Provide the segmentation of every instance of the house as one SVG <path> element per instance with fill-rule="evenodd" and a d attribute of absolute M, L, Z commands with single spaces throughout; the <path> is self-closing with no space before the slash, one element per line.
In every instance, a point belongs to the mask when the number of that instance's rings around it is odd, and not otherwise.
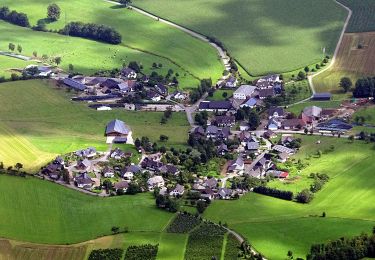
<path fill-rule="evenodd" d="M 221 144 L 217 147 L 217 154 L 222 156 L 228 153 L 228 148 L 226 144 L 223 143 Z"/>
<path fill-rule="evenodd" d="M 74 181 L 76 185 L 78 188 L 89 189 L 92 187 L 93 183 L 93 182 L 87 173 L 88 172 L 83 172 L 85 173 L 82 173 L 76 177 L 75 176 Z"/>
<path fill-rule="evenodd" d="M 287 178 L 289 175 L 289 173 L 284 171 L 272 170 L 270 170 L 266 172 L 266 176 L 271 176 L 277 178 Z"/>
<path fill-rule="evenodd" d="M 123 68 L 121 71 L 121 76 L 122 76 L 128 79 L 135 79 L 137 78 L 137 74 L 133 69 L 129 68 Z"/>
<path fill-rule="evenodd" d="M 183 100 L 187 99 L 187 95 L 184 93 L 180 91 L 175 91 L 171 96 L 172 99 L 179 100 Z"/>
<path fill-rule="evenodd" d="M 257 153 L 259 149 L 260 145 L 259 147 L 259 142 L 257 142 L 251 141 L 253 142 L 248 142 L 246 146 L 246 149 L 250 152 Z"/>
<path fill-rule="evenodd" d="M 281 126 L 281 122 L 276 118 L 271 118 L 268 122 L 268 124 L 267 129 L 273 131 L 274 131 L 280 128 Z"/>
<path fill-rule="evenodd" d="M 129 81 L 125 81 L 117 85 L 119 90 L 123 93 L 128 93 L 134 91 L 135 83 L 135 81 L 133 81 L 127 80 Z"/>
<path fill-rule="evenodd" d="M 149 178 L 147 182 L 148 186 L 148 188 L 151 192 L 154 188 L 159 188 L 164 187 L 165 182 L 164 181 L 163 177 L 161 176 L 155 176 L 150 178 Z"/>
<path fill-rule="evenodd" d="M 65 163 L 64 159 L 60 156 L 57 156 L 53 162 L 53 164 L 60 165 L 64 165 Z"/>
<path fill-rule="evenodd" d="M 132 132 L 128 126 L 122 121 L 117 119 L 115 119 L 108 123 L 106 127 L 105 134 L 107 137 L 107 143 L 127 143 L 131 138 Z"/>
<path fill-rule="evenodd" d="M 289 158 L 289 154 L 285 152 L 281 152 L 283 153 L 279 153 L 278 156 L 278 161 L 282 163 L 285 163 Z"/>
<path fill-rule="evenodd" d="M 163 163 L 162 163 L 151 158 L 146 157 L 141 163 L 141 167 L 148 170 L 156 172 L 159 168 L 163 166 Z"/>
<path fill-rule="evenodd" d="M 217 188 L 218 182 L 215 178 L 209 178 L 204 182 L 203 186 L 210 189 L 215 189 Z"/>
<path fill-rule="evenodd" d="M 310 107 L 305 107 L 303 111 L 301 116 L 303 121 L 308 124 L 310 124 L 320 119 L 322 110 L 320 107 L 314 106 L 308 106 Z"/>
<path fill-rule="evenodd" d="M 271 74 L 266 76 L 265 76 L 261 78 L 257 81 L 256 86 L 260 89 L 264 88 L 268 88 L 272 87 L 278 83 L 281 83 L 280 76 L 276 74 Z"/>
<path fill-rule="evenodd" d="M 211 125 L 207 127 L 206 132 L 206 138 L 210 138 L 215 139 L 217 137 L 219 130 L 219 128 L 215 126 Z"/>
<path fill-rule="evenodd" d="M 94 147 L 90 147 L 82 150 L 77 150 L 74 154 L 77 156 L 81 158 L 90 158 L 94 157 L 97 153 L 96 149 Z"/>
<path fill-rule="evenodd" d="M 126 157 L 125 154 L 126 153 L 119 148 L 117 146 L 115 149 L 110 152 L 110 158 L 112 158 L 116 160 L 119 160 Z"/>
<path fill-rule="evenodd" d="M 121 181 L 116 183 L 115 182 L 114 187 L 116 191 L 120 190 L 124 190 L 122 191 L 126 192 L 129 186 L 129 183 L 126 181 Z"/>
<path fill-rule="evenodd" d="M 213 200 L 215 196 L 215 192 L 211 189 L 209 188 L 207 188 L 202 191 L 201 192 L 201 197 L 202 199 L 206 199 Z"/>
<path fill-rule="evenodd" d="M 263 100 L 264 99 L 269 97 L 273 97 L 275 94 L 273 88 L 269 88 L 265 89 L 260 89 L 258 95 L 259 99 Z"/>
<path fill-rule="evenodd" d="M 168 194 L 171 196 L 182 196 L 184 193 L 184 186 L 179 184 L 177 184 L 175 188 Z"/>
<path fill-rule="evenodd" d="M 161 100 L 162 96 L 159 94 L 153 91 L 147 91 L 146 96 L 146 98 L 155 102 L 157 102 Z"/>
<path fill-rule="evenodd" d="M 240 123 L 240 131 L 248 131 L 250 128 L 249 124 L 247 124 L 249 123 L 244 121 Z"/>
<path fill-rule="evenodd" d="M 276 145 L 273 147 L 273 151 L 274 150 L 280 153 L 288 153 L 286 154 L 290 155 L 294 153 L 294 150 L 285 146 L 281 145 Z"/>
<path fill-rule="evenodd" d="M 232 103 L 230 101 L 226 101 L 226 100 L 224 101 L 202 101 L 199 105 L 199 111 L 222 112 L 226 112 L 233 109 Z"/>
<path fill-rule="evenodd" d="M 283 108 L 279 107 L 270 107 L 268 111 L 269 120 L 271 118 L 283 118 L 285 115 L 285 110 Z"/>
<path fill-rule="evenodd" d="M 327 101 L 331 100 L 332 96 L 332 94 L 331 93 L 323 92 L 325 93 L 321 92 L 323 93 L 317 93 L 313 94 L 312 99 L 312 100 L 323 101 Z"/>
<path fill-rule="evenodd" d="M 103 176 L 106 178 L 112 178 L 116 175 L 115 174 L 112 168 L 108 167 L 104 167 L 102 171 Z"/>
<path fill-rule="evenodd" d="M 24 72 L 32 76 L 47 77 L 52 75 L 53 73 L 53 72 L 50 66 L 44 66 L 32 65 L 32 64 L 25 67 Z"/>
<path fill-rule="evenodd" d="M 262 176 L 263 171 L 262 171 L 260 166 L 254 166 L 256 167 L 252 167 L 254 168 L 252 169 L 247 173 L 245 174 L 247 175 L 255 178 L 259 178 L 259 180 Z"/>
<path fill-rule="evenodd" d="M 276 138 L 277 136 L 277 134 L 271 130 L 268 130 L 264 132 L 263 137 L 267 139 L 269 139 Z"/>
<path fill-rule="evenodd" d="M 224 115 L 222 116 L 216 116 L 214 120 L 215 125 L 219 127 L 231 127 L 235 125 L 235 116 L 228 116 Z"/>
<path fill-rule="evenodd" d="M 282 122 L 282 128 L 286 130 L 299 130 L 305 127 L 306 125 L 306 124 L 303 120 L 298 118 L 293 118 L 295 119 L 288 119 Z"/>
<path fill-rule="evenodd" d="M 135 165 L 131 165 L 122 169 L 121 173 L 121 177 L 125 179 L 130 180 L 134 177 L 134 175 L 141 172 L 141 168 L 139 166 Z"/>
<path fill-rule="evenodd" d="M 240 105 L 241 109 L 242 108 L 246 107 L 253 108 L 257 105 L 258 101 L 257 99 L 252 97 L 253 98 L 250 98 L 245 102 Z"/>
<path fill-rule="evenodd" d="M 87 88 L 86 85 L 83 84 L 78 81 L 75 80 L 70 78 L 65 78 L 63 81 L 64 84 L 73 89 L 79 91 L 83 91 Z"/>
<path fill-rule="evenodd" d="M 92 78 L 93 79 L 87 81 L 86 84 L 86 85 L 91 86 L 101 86 L 99 85 L 107 79 L 108 78 L 102 77 L 96 77 Z"/>
<path fill-rule="evenodd" d="M 226 141 L 230 135 L 230 129 L 229 127 L 225 127 L 221 129 L 220 128 L 217 134 L 216 139 L 224 141 Z"/>
<path fill-rule="evenodd" d="M 91 165 L 91 161 L 86 158 L 83 160 L 78 160 L 75 166 L 76 169 L 82 171 L 86 171 L 90 169 Z"/>
<path fill-rule="evenodd" d="M 119 90 L 119 84 L 123 83 L 124 81 L 122 79 L 114 78 L 108 78 L 99 85 L 103 88 L 107 88 L 111 90 L 115 89 Z"/>
<path fill-rule="evenodd" d="M 278 82 L 274 84 L 273 89 L 275 94 L 278 95 L 282 93 L 283 89 L 282 84 Z"/>
<path fill-rule="evenodd" d="M 238 158 L 229 165 L 227 171 L 229 172 L 233 172 L 239 174 L 241 174 L 243 172 L 244 168 L 244 163 L 243 159 L 239 156 Z"/>
<path fill-rule="evenodd" d="M 61 172 L 64 168 L 64 166 L 60 164 L 55 164 L 53 163 L 46 166 L 46 167 L 42 169 L 41 173 L 45 175 L 48 175 L 51 179 L 58 180 L 60 178 L 61 174 Z"/>
<path fill-rule="evenodd" d="M 236 99 L 245 100 L 251 97 L 256 89 L 256 86 L 246 85 L 241 85 L 233 94 L 233 98 Z"/>
<path fill-rule="evenodd" d="M 234 76 L 230 76 L 227 80 L 225 84 L 226 87 L 233 88 L 237 86 L 238 81 Z"/>
<path fill-rule="evenodd" d="M 164 85 L 159 83 L 160 84 L 158 84 L 154 86 L 156 91 L 161 95 L 164 96 L 168 95 L 168 90 Z"/>
<path fill-rule="evenodd" d="M 199 127 L 194 128 L 192 132 L 192 133 L 194 136 L 199 138 L 200 137 L 206 136 L 205 135 L 205 131 L 203 127 L 201 126 L 197 126 Z"/>
<path fill-rule="evenodd" d="M 160 167 L 159 167 L 157 171 L 162 174 L 167 175 L 178 175 L 180 171 L 176 166 L 171 164 L 166 164 L 168 165 L 163 165 Z"/>
<path fill-rule="evenodd" d="M 220 199 L 230 199 L 232 197 L 233 191 L 232 189 L 225 188 L 221 188 L 217 191 L 219 192 L 217 193 Z"/>

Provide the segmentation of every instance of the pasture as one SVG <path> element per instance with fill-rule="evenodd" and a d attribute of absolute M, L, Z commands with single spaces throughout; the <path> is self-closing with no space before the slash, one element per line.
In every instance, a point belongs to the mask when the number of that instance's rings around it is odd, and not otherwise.
<path fill-rule="evenodd" d="M 326 48 L 327 54 L 333 54 L 335 48 L 347 14 L 345 10 L 333 1 L 319 0 L 315 1 L 301 0 L 282 1 L 274 0 L 263 1 L 259 0 L 239 0 L 235 2 L 228 0 L 207 0 L 203 2 L 198 0 L 189 1 L 177 0 L 134 0 L 134 5 L 208 36 L 214 37 L 223 43 L 233 57 L 253 76 L 258 76 L 273 72 L 281 72 L 292 71 L 313 63 L 319 62 L 323 59 L 322 47 Z"/>
<path fill-rule="evenodd" d="M 14 69 L 22 69 L 28 65 L 33 63 L 29 61 L 24 61 L 22 60 L 9 57 L 0 55 L 0 77 L 9 78 L 10 78 L 11 74 L 14 73 L 19 74 L 15 71 L 12 70 Z"/>
<path fill-rule="evenodd" d="M 343 40 L 340 46 L 335 62 L 332 67 L 318 76 L 314 77 L 313 81 L 316 91 L 323 92 L 342 93 L 342 90 L 339 86 L 340 79 L 343 77 L 350 77 L 354 85 L 358 78 L 366 76 L 371 76 L 375 74 L 375 32 L 369 32 L 367 33 L 348 33 L 344 34 Z"/>
<path fill-rule="evenodd" d="M 124 46 L 116 46 L 74 37 L 67 37 L 59 34 L 39 32 L 6 23 L 0 20 L 0 29 L 3 33 L 0 39 L 0 50 L 7 50 L 10 42 L 21 45 L 23 49 L 22 54 L 30 56 L 36 51 L 40 59 L 44 54 L 51 58 L 56 57 L 61 57 L 63 62 L 58 66 L 67 71 L 69 64 L 73 64 L 75 71 L 83 74 L 90 75 L 101 70 L 111 70 L 115 68 L 120 68 L 124 62 L 136 61 L 142 63 L 144 67 L 144 72 L 148 74 L 153 71 L 152 65 L 155 61 L 163 64 L 163 68 L 155 70 L 160 74 L 166 75 L 169 68 L 180 74 L 179 79 L 181 87 L 188 87 L 195 86 L 199 83 L 195 78 L 186 73 L 177 66 L 165 59 L 149 54 L 128 48 Z M 23 67 L 19 60 L 7 58 L 7 63 L 0 65 L 0 74 L 4 73 L 3 68 L 7 69 L 10 67 Z"/>
<path fill-rule="evenodd" d="M 375 31 L 375 2 L 371 0 L 337 0 L 352 10 L 353 12 L 351 19 L 349 22 L 346 32 L 364 32 Z"/>
<path fill-rule="evenodd" d="M 168 60 L 182 67 L 187 71 L 200 78 L 211 78 L 215 80 L 221 77 L 224 67 L 219 59 L 216 50 L 210 45 L 166 24 L 162 23 L 138 13 L 132 10 L 108 3 L 102 0 L 95 1 L 95 5 L 89 0 L 72 1 L 66 0 L 60 0 L 56 1 L 48 0 L 37 1 L 23 0 L 15 2 L 10 0 L 5 0 L 1 3 L 13 9 L 27 13 L 31 24 L 35 25 L 38 20 L 46 18 L 48 4 L 55 3 L 59 5 L 61 9 L 61 18 L 56 22 L 51 23 L 47 22 L 47 28 L 57 30 L 64 27 L 65 22 L 78 21 L 88 23 L 93 23 L 109 25 L 117 30 L 122 36 L 122 41 L 121 45 L 139 50 L 144 55 L 154 54 L 153 58 L 155 62 L 164 64 L 164 60 Z M 102 54 L 109 48 L 119 49 L 121 46 L 110 46 L 104 45 L 101 49 Z M 131 61 L 127 57 L 123 57 L 127 62 Z M 85 54 L 85 50 L 80 50 L 81 54 Z M 184 75 L 184 72 L 180 72 L 179 75 Z M 196 84 L 189 86 L 194 88 Z M 69 48 L 64 48 L 64 50 L 69 50 Z M 91 65 L 91 63 L 86 63 L 86 65 Z M 75 52 L 79 52 L 73 48 Z"/>
<path fill-rule="evenodd" d="M 310 164 L 302 171 L 301 175 L 307 175 L 313 172 L 326 173 L 331 177 L 322 190 L 315 194 L 314 200 L 309 204 L 305 205 L 273 198 L 262 195 L 251 193 L 236 201 L 215 201 L 206 211 L 204 215 L 214 221 L 228 222 L 229 227 L 236 230 L 247 238 L 252 245 L 269 259 L 284 259 L 288 250 L 292 250 L 295 257 L 305 257 L 310 247 L 314 243 L 324 242 L 344 236 L 351 236 L 366 232 L 370 232 L 375 224 L 375 209 L 372 204 L 375 193 L 373 187 L 375 183 L 372 159 L 375 154 L 372 145 L 357 141 L 350 143 L 343 139 L 314 136 L 301 136 L 303 146 L 297 156 Z M 319 149 L 323 151 L 333 144 L 335 148 L 333 152 L 323 154 L 321 158 L 311 157 L 308 161 L 305 157 L 314 153 Z M 320 217 L 323 211 L 328 215 L 324 218 Z M 293 183 L 287 189 L 294 191 Z M 321 140 L 321 144 L 316 144 L 317 139 Z"/>
<path fill-rule="evenodd" d="M 103 151 L 108 147 L 105 143 L 104 131 L 107 123 L 116 118 L 124 121 L 130 126 L 133 132 L 133 138 L 145 136 L 149 137 L 151 141 L 158 141 L 161 134 L 167 135 L 170 140 L 159 144 L 169 146 L 184 146 L 189 128 L 185 113 L 173 113 L 172 118 L 164 125 L 160 124 L 162 112 L 137 112 L 118 109 L 110 111 L 98 111 L 88 108 L 87 104 L 70 101 L 71 93 L 66 92 L 65 88 L 59 89 L 46 81 L 36 80 L 5 83 L 0 85 L 0 131 L 1 139 L 0 161 L 7 165 L 13 165 L 17 162 L 22 162 L 26 170 L 35 170 L 58 154 L 65 153 L 91 146 Z"/>

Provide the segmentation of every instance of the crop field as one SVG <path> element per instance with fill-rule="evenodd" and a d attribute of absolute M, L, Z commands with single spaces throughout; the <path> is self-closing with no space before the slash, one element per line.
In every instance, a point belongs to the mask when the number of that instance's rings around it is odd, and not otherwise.
<path fill-rule="evenodd" d="M 73 64 L 75 71 L 89 75 L 101 70 L 110 70 L 114 68 L 120 68 L 124 62 L 137 61 L 143 64 L 145 73 L 151 73 L 153 62 L 159 62 L 163 64 L 163 68 L 155 70 L 160 74 L 166 75 L 169 68 L 180 74 L 179 79 L 181 87 L 188 87 L 195 86 L 199 83 L 195 78 L 191 76 L 169 61 L 165 59 L 161 58 L 122 46 L 116 46 L 74 37 L 67 37 L 59 34 L 39 32 L 6 23 L 0 20 L 0 29 L 3 33 L 0 39 L 0 50 L 7 50 L 10 42 L 21 45 L 23 49 L 23 54 L 31 56 L 35 50 L 40 58 L 44 53 L 49 57 L 62 57 L 62 62 L 59 66 L 67 71 L 69 64 Z M 18 59 L 7 58 L 7 62 L 0 66 L 0 75 L 4 73 L 4 69 L 11 67 L 25 67 L 27 64 L 23 66 Z"/>
<path fill-rule="evenodd" d="M 94 197 L 45 181 L 30 177 L 26 179 L 18 177 L 6 176 L 0 176 L 0 180 L 2 195 L 0 199 L 0 215 L 3 220 L 0 224 L 0 236 L 21 241 L 27 241 L 36 243 L 55 244 L 75 243 L 89 240 L 104 235 L 110 235 L 112 226 L 129 229 L 129 234 L 136 232 L 161 232 L 173 215 L 156 208 L 152 194 L 146 193 L 133 196 L 123 196 L 107 198 Z M 146 218 L 139 216 L 148 216 Z"/>
<path fill-rule="evenodd" d="M 215 80 L 221 77 L 224 67 L 219 59 L 216 50 L 210 45 L 166 24 L 162 23 L 126 8 L 119 8 L 119 6 L 99 0 L 94 4 L 89 0 L 72 1 L 66 0 L 53 1 L 49 0 L 36 1 L 23 0 L 16 2 L 9 0 L 4 0 L 1 5 L 9 6 L 9 8 L 24 12 L 28 14 L 31 24 L 35 25 L 39 19 L 46 19 L 48 3 L 57 3 L 61 8 L 61 18 L 56 22 L 47 24 L 47 28 L 52 29 L 60 29 L 64 27 L 65 22 L 76 21 L 89 22 L 108 25 L 116 29 L 122 36 L 122 41 L 121 45 L 133 48 L 167 58 L 199 78 L 211 78 Z M 106 53 L 108 48 L 120 49 L 120 46 L 112 46 L 104 45 L 101 49 L 100 54 Z M 72 51 L 85 55 L 84 50 L 77 50 L 65 47 L 64 51 Z M 155 62 L 160 62 L 167 66 L 163 60 L 156 56 L 152 56 Z M 131 61 L 128 57 L 122 56 L 127 62 Z M 91 65 L 91 63 L 86 63 L 86 65 Z M 179 73 L 181 76 L 185 73 Z M 195 85 L 189 87 L 195 87 Z"/>
<path fill-rule="evenodd" d="M 196 0 L 191 1 L 175 0 L 134 0 L 134 5 L 189 28 L 220 40 L 226 47 L 231 55 L 254 76 L 275 72 L 285 72 L 294 70 L 316 62 L 320 62 L 323 56 L 321 47 L 326 47 L 327 54 L 333 54 L 347 13 L 344 9 L 332 1 L 320 0 L 316 1 L 300 0 L 281 1 L 275 0 L 264 1 L 260 0 L 239 0 L 234 2 L 230 0 L 208 0 L 204 1 Z"/>
<path fill-rule="evenodd" d="M 98 111 L 88 108 L 87 104 L 72 102 L 69 98 L 72 94 L 51 85 L 47 82 L 38 80 L 20 81 L 0 84 L 0 139 L 0 161 L 7 165 L 13 165 L 17 162 L 22 162 L 26 170 L 35 170 L 58 154 L 66 153 L 91 146 L 103 151 L 107 149 L 105 142 L 104 131 L 107 123 L 116 118 L 124 121 L 130 126 L 133 132 L 133 138 L 147 136 L 153 141 L 158 141 L 161 134 L 167 135 L 169 140 L 160 144 L 168 146 L 183 146 L 186 142 L 186 138 L 189 127 L 185 113 L 173 113 L 172 118 L 164 125 L 160 124 L 162 112 L 134 112 L 117 109 L 110 111 Z"/>
<path fill-rule="evenodd" d="M 371 0 L 337 0 L 352 10 L 353 12 L 352 16 L 347 28 L 346 32 L 364 32 L 375 31 L 375 2 Z"/>
<path fill-rule="evenodd" d="M 346 33 L 340 46 L 338 54 L 335 62 L 331 68 L 314 78 L 314 86 L 318 92 L 329 91 L 333 93 L 339 93 L 342 91 L 339 87 L 339 82 L 342 77 L 351 77 L 354 86 L 356 79 L 365 76 L 371 76 L 375 74 L 375 32 L 369 32 L 367 33 Z"/>
<path fill-rule="evenodd" d="M 370 233 L 375 223 L 375 209 L 372 204 L 375 193 L 373 187 L 375 183 L 373 161 L 374 151 L 372 145 L 357 141 L 350 143 L 344 139 L 315 136 L 301 136 L 303 146 L 296 156 L 310 164 L 302 170 L 301 175 L 307 175 L 311 173 L 326 173 L 331 177 L 322 190 L 315 194 L 314 200 L 310 204 L 305 205 L 273 198 L 257 194 L 251 193 L 236 201 L 216 201 L 205 211 L 205 216 L 216 222 L 220 221 L 228 223 L 229 227 L 236 230 L 247 238 L 252 245 L 269 259 L 284 259 L 288 250 L 292 250 L 295 257 L 305 257 L 310 247 L 314 243 L 324 242 L 344 236 L 351 236 L 366 232 Z M 320 149 L 323 151 L 332 145 L 336 148 L 331 153 L 323 153 L 321 158 L 310 157 L 309 161 L 305 158 Z M 296 191 L 292 183 L 288 190 Z M 320 217 L 323 211 L 327 213 L 325 218 Z M 316 140 L 321 140 L 321 144 L 317 144 Z"/>

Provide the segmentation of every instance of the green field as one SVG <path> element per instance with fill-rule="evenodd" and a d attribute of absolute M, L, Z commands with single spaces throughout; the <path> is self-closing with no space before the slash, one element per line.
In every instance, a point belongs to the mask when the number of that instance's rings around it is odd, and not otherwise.
<path fill-rule="evenodd" d="M 17 73 L 13 71 L 10 70 L 13 69 L 22 69 L 28 65 L 33 63 L 29 61 L 24 61 L 22 60 L 9 57 L 0 55 L 0 77 L 10 78 L 8 77 L 10 77 L 12 73 Z"/>
<path fill-rule="evenodd" d="M 7 50 L 9 42 L 22 45 L 23 50 L 23 54 L 31 56 L 35 50 L 40 58 L 44 53 L 50 57 L 54 57 L 58 56 L 62 57 L 62 62 L 59 66 L 66 70 L 69 64 L 73 64 L 75 71 L 90 75 L 100 70 L 110 70 L 114 68 L 120 68 L 124 62 L 137 61 L 143 64 L 145 73 L 152 73 L 152 62 L 159 62 L 163 64 L 163 68 L 155 70 L 160 74 L 166 75 L 169 68 L 180 74 L 179 80 L 182 87 L 189 87 L 198 85 L 198 81 L 194 78 L 172 63 L 165 59 L 161 58 L 122 46 L 116 46 L 74 37 L 68 37 L 52 33 L 46 33 L 34 31 L 6 23 L 0 20 L 0 29 L 3 33 L 0 39 L 0 50 Z M 7 62 L 0 66 L 0 74 L 3 74 L 4 69 L 15 67 L 24 67 L 28 64 L 23 65 L 20 60 L 16 59 L 6 58 Z"/>
<path fill-rule="evenodd" d="M 369 107 L 365 107 L 359 110 L 353 114 L 352 118 L 354 121 L 354 118 L 358 116 L 363 117 L 364 117 L 365 121 L 365 124 L 374 125 L 375 125 L 375 107 L 373 106 Z"/>
<path fill-rule="evenodd" d="M 42 164 L 52 159 L 55 155 L 69 152 L 90 146 L 94 146 L 99 150 L 106 150 L 104 131 L 107 123 L 116 118 L 120 119 L 129 124 L 133 132 L 133 138 L 147 136 L 153 141 L 158 141 L 161 134 L 169 136 L 168 142 L 161 143 L 165 145 L 184 146 L 189 128 L 185 113 L 173 113 L 172 118 L 164 125 L 160 124 L 162 112 L 134 112 L 118 109 L 110 111 L 98 111 L 88 108 L 87 104 L 74 102 L 69 100 L 71 93 L 67 93 L 65 89 L 59 89 L 43 81 L 37 80 L 6 83 L 0 85 L 0 120 L 0 160 L 7 165 L 13 165 L 17 162 L 23 163 L 26 169 L 31 170 L 39 169 Z"/>
<path fill-rule="evenodd" d="M 56 1 L 48 0 L 37 1 L 23 0 L 15 2 L 10 0 L 6 0 L 1 3 L 13 9 L 27 13 L 31 24 L 35 25 L 39 19 L 46 19 L 46 9 L 49 3 L 57 3 L 61 8 L 62 12 L 61 19 L 56 22 L 48 24 L 48 29 L 60 29 L 64 26 L 65 22 L 75 21 L 90 22 L 109 25 L 119 31 L 122 36 L 122 46 L 128 46 L 150 53 L 164 57 L 183 67 L 187 71 L 200 78 L 211 78 L 214 80 L 220 78 L 224 68 L 219 59 L 216 50 L 208 44 L 172 27 L 140 14 L 134 11 L 111 4 L 101 0 L 95 1 L 95 5 L 89 0 L 72 1 L 66 0 L 60 0 Z M 109 46 L 105 45 L 101 47 L 101 54 L 106 53 L 108 48 L 120 49 L 120 46 Z M 72 51 L 85 55 L 85 51 L 72 48 L 64 47 L 64 51 Z M 155 62 L 165 63 L 166 59 L 161 59 L 156 56 L 152 56 Z M 128 62 L 132 60 L 129 57 L 123 56 L 121 57 Z M 93 63 L 83 63 L 87 66 L 91 66 Z M 12 41 L 18 43 L 17 38 Z M 189 87 L 196 87 L 196 84 Z M 179 73 L 181 76 L 185 73 Z M 23 35 L 18 34 L 19 37 Z"/>
<path fill-rule="evenodd" d="M 319 243 L 345 236 L 353 236 L 365 232 L 370 232 L 375 224 L 375 209 L 372 204 L 375 193 L 373 187 L 375 183 L 374 170 L 372 159 L 375 154 L 372 146 L 358 141 L 351 143 L 343 139 L 314 136 L 301 136 L 303 140 L 303 146 L 297 157 L 304 159 L 308 155 L 313 153 L 318 149 L 324 150 L 332 145 L 336 146 L 334 152 L 323 154 L 321 158 L 312 158 L 308 161 L 310 165 L 302 171 L 302 175 L 319 172 L 328 174 L 331 178 L 321 191 L 317 193 L 314 200 L 308 205 L 299 204 L 252 193 L 247 195 L 239 200 L 231 202 L 225 201 L 216 201 L 205 211 L 205 217 L 209 218 L 216 222 L 220 221 L 229 223 L 229 227 L 236 230 L 247 238 L 252 245 L 269 259 L 285 259 L 288 250 L 292 250 L 295 257 L 305 257 L 312 243 Z M 327 218 L 318 217 L 325 211 Z M 316 144 L 316 140 L 321 140 L 321 145 Z M 290 190 L 295 191 L 291 185 Z"/>
<path fill-rule="evenodd" d="M 309 101 L 304 102 L 291 106 L 290 105 L 287 109 L 287 111 L 294 113 L 295 115 L 299 115 L 302 112 L 305 107 L 312 106 L 317 106 L 323 108 L 335 108 L 339 107 L 342 101 L 342 100 L 321 101 L 313 101 L 309 100 Z"/>
<path fill-rule="evenodd" d="M 121 228 L 128 227 L 130 232 L 161 232 L 173 215 L 155 208 L 153 196 L 149 193 L 135 196 L 124 196 L 108 198 L 102 198 L 86 195 L 55 184 L 29 177 L 25 179 L 20 177 L 0 176 L 0 180 L 2 195 L 0 199 L 0 216 L 3 220 L 0 225 L 0 236 L 17 240 L 34 242 L 38 243 L 55 244 L 75 243 L 89 240 L 101 236 L 111 234 L 111 227 L 116 226 Z M 139 216 L 148 216 L 145 219 Z"/>
<path fill-rule="evenodd" d="M 271 72 L 282 72 L 291 71 L 313 63 L 320 62 L 322 58 L 322 47 L 326 47 L 327 54 L 332 54 L 336 46 L 347 12 L 333 1 L 321 0 L 314 1 L 300 0 L 281 1 L 277 0 L 239 0 L 234 2 L 230 0 L 207 0 L 203 2 L 198 0 L 189 1 L 179 0 L 134 0 L 134 4 L 148 11 L 209 36 L 219 39 L 226 47 L 232 56 L 253 75 L 261 75 Z"/>
<path fill-rule="evenodd" d="M 372 0 L 337 0 L 352 10 L 353 12 L 351 20 L 349 22 L 346 32 L 362 32 L 375 31 L 375 2 Z"/>
<path fill-rule="evenodd" d="M 234 90 L 232 89 L 217 89 L 219 90 L 215 90 L 215 92 L 214 92 L 212 97 L 208 96 L 207 99 L 208 100 L 212 101 L 225 100 L 224 96 L 223 98 L 223 93 L 227 93 L 227 98 L 231 97 L 233 94 Z"/>

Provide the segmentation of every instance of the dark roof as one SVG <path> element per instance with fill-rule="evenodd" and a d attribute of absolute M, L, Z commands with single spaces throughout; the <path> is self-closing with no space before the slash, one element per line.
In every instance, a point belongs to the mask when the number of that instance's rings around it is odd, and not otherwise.
<path fill-rule="evenodd" d="M 259 92 L 259 97 L 267 97 L 274 96 L 275 92 L 274 94 L 274 89 L 270 88 L 268 89 L 260 89 Z"/>
<path fill-rule="evenodd" d="M 65 78 L 63 81 L 64 84 L 68 86 L 77 90 L 82 91 L 86 89 L 86 86 L 83 84 L 73 79 L 69 78 Z"/>
<path fill-rule="evenodd" d="M 202 101 L 199 105 L 199 109 L 226 109 L 228 110 L 232 108 L 232 103 L 229 101 Z"/>
<path fill-rule="evenodd" d="M 169 91 L 168 90 L 163 84 L 157 84 L 156 86 L 155 84 L 155 88 L 159 93 L 164 95 L 165 94 Z"/>
<path fill-rule="evenodd" d="M 276 112 L 278 115 L 279 116 L 284 116 L 285 112 L 283 108 L 279 107 L 270 107 L 269 110 L 269 116 L 273 116 Z"/>
<path fill-rule="evenodd" d="M 324 92 L 320 93 L 315 93 L 312 98 L 313 99 L 321 100 L 322 99 L 331 99 L 332 95 L 332 94 L 327 92 Z"/>
<path fill-rule="evenodd" d="M 210 188 L 214 188 L 216 187 L 218 183 L 216 179 L 214 178 L 210 178 L 206 180 L 204 184 L 206 187 Z"/>
<path fill-rule="evenodd" d="M 345 122 L 345 121 L 338 119 L 332 119 L 328 121 L 321 123 L 317 125 L 317 129 L 321 130 L 334 131 L 346 131 L 351 129 L 352 127 L 352 125 Z"/>
<path fill-rule="evenodd" d="M 123 173 L 128 172 L 137 173 L 141 171 L 141 168 L 137 165 L 131 165 L 129 166 L 124 168 L 122 172 Z"/>
<path fill-rule="evenodd" d="M 129 185 L 128 182 L 124 181 L 122 181 L 115 183 L 114 186 L 116 190 L 119 189 L 124 189 L 128 188 Z"/>
<path fill-rule="evenodd" d="M 225 124 L 223 125 L 234 124 L 235 122 L 235 116 L 227 116 L 223 115 L 225 116 L 217 116 L 215 117 L 215 121 L 217 125 L 221 125 Z"/>
<path fill-rule="evenodd" d="M 115 119 L 107 124 L 106 130 L 106 134 L 115 133 L 123 134 L 125 135 L 129 134 L 130 130 L 128 126 L 122 121 Z"/>
<path fill-rule="evenodd" d="M 305 122 L 301 119 L 300 119 L 294 118 L 296 119 L 288 119 L 282 122 L 282 125 L 285 127 L 301 127 L 305 126 Z"/>
<path fill-rule="evenodd" d="M 110 89 L 117 88 L 120 83 L 123 83 L 123 80 L 115 78 L 111 78 L 107 79 L 99 85 L 101 85 L 101 87 L 106 87 Z"/>

